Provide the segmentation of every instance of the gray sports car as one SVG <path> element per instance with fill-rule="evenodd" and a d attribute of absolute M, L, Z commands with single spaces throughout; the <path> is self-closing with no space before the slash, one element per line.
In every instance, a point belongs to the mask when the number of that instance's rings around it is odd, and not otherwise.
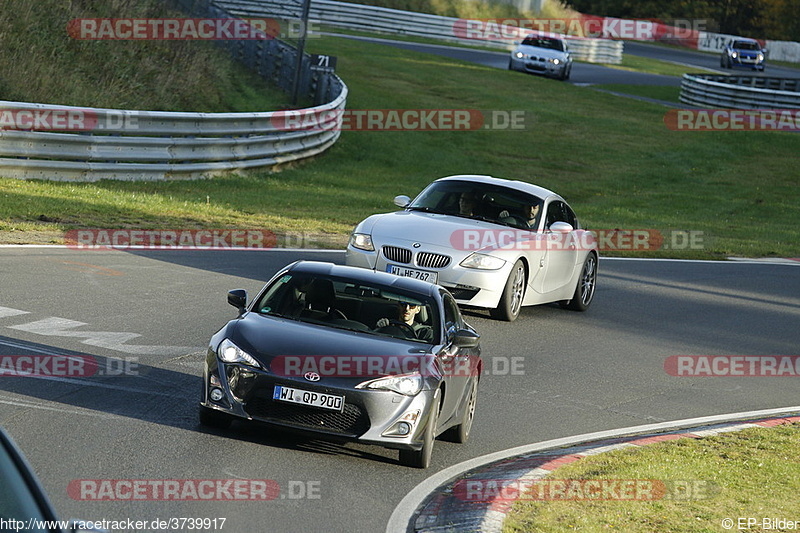
<path fill-rule="evenodd" d="M 300 261 L 283 268 L 248 305 L 245 290 L 230 291 L 227 299 L 240 313 L 212 337 L 206 357 L 200 411 L 201 424 L 225 428 L 234 420 L 257 421 L 331 440 L 350 440 L 398 449 L 401 463 L 422 468 L 428 467 L 435 438 L 444 433 L 456 442 L 465 442 L 469 436 L 476 407 L 478 384 L 482 368 L 478 333 L 464 321 L 452 296 L 442 287 L 419 280 L 328 263 Z"/>
<path fill-rule="evenodd" d="M 437 283 L 447 288 L 462 306 L 490 309 L 495 318 L 511 321 L 516 319 L 522 306 L 558 302 L 564 307 L 580 311 L 586 310 L 594 298 L 598 261 L 598 246 L 592 233 L 582 229 L 574 212 L 562 197 L 551 191 L 525 182 L 500 179 L 487 176 L 461 175 L 435 180 L 412 201 L 406 196 L 395 197 L 395 203 L 402 211 L 371 216 L 359 223 L 352 233 L 346 254 L 346 264 Z"/>

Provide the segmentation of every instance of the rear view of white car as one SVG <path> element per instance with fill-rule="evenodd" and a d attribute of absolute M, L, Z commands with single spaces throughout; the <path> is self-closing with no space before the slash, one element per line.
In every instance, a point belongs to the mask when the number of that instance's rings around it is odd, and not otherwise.
<path fill-rule="evenodd" d="M 551 191 L 528 183 L 484 176 L 460 175 L 435 180 L 412 201 L 406 196 L 397 196 L 394 201 L 403 211 L 370 216 L 356 226 L 347 247 L 346 264 L 411 277 L 439 284 L 448 289 L 461 306 L 490 309 L 493 318 L 514 321 L 524 306 L 558 302 L 564 307 L 580 311 L 586 310 L 594 298 L 599 254 L 594 236 L 581 228 L 574 212 L 562 197 Z"/>

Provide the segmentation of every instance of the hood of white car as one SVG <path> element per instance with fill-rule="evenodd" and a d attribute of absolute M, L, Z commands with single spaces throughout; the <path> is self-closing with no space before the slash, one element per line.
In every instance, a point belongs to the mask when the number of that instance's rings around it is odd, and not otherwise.
<path fill-rule="evenodd" d="M 464 249 L 464 231 L 472 231 L 478 234 L 485 232 L 509 231 L 514 232 L 519 231 L 505 226 L 483 221 L 464 218 L 451 215 L 446 215 L 413 211 L 402 211 L 378 216 L 371 230 L 372 238 L 376 246 L 391 245 L 409 247 L 411 243 L 420 243 L 422 249 L 430 249 L 443 248 L 452 253 L 459 249 L 466 256 L 477 248 Z"/>

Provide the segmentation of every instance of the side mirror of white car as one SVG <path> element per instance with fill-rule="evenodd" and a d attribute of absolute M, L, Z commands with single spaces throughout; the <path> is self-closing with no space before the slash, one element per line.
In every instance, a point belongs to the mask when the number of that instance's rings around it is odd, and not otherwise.
<path fill-rule="evenodd" d="M 555 232 L 567 233 L 573 231 L 573 226 L 566 222 L 561 221 L 557 221 L 550 225 L 549 228 L 550 231 Z"/>
<path fill-rule="evenodd" d="M 408 206 L 410 204 L 411 200 L 408 196 L 404 195 L 399 195 L 394 198 L 394 204 L 399 207 L 404 208 Z"/>

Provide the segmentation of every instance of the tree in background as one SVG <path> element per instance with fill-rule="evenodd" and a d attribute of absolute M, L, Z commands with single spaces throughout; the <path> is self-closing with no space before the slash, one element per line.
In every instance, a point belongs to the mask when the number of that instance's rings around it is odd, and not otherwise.
<path fill-rule="evenodd" d="M 692 20 L 704 22 L 704 28 L 709 31 L 768 39 L 783 40 L 800 40 L 800 0 L 606 0 L 566 0 L 569 7 L 586 14 L 624 18 L 653 19 L 668 23 L 673 20 Z"/>

